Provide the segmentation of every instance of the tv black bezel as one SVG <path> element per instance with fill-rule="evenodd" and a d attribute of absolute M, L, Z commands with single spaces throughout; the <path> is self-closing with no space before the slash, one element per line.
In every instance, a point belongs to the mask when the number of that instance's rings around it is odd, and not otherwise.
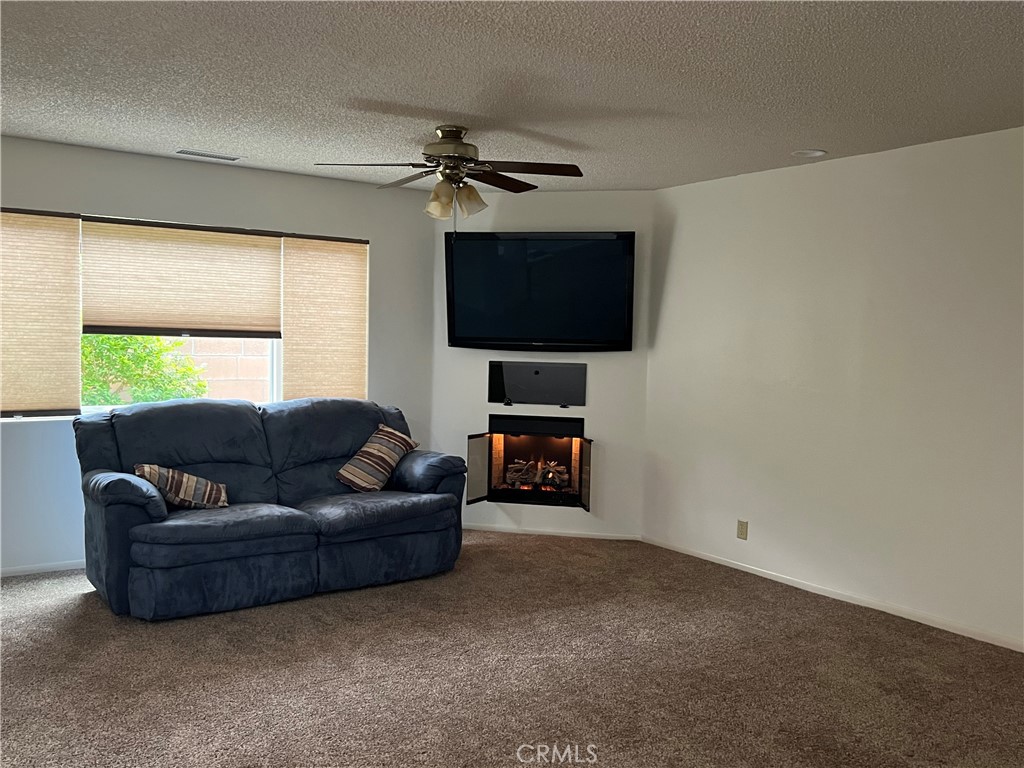
<path fill-rule="evenodd" d="M 447 333 L 448 347 L 495 350 L 568 352 L 633 351 L 634 318 L 635 260 L 635 232 L 445 232 L 445 262 Z M 511 340 L 491 337 L 458 337 L 454 336 L 453 243 L 457 239 L 484 241 L 511 240 L 550 240 L 555 239 L 578 240 L 606 240 L 611 239 L 627 241 L 631 246 L 626 256 L 628 263 L 628 284 L 625 288 L 628 315 L 625 339 L 585 340 L 568 340 L 532 341 L 524 339 Z"/>

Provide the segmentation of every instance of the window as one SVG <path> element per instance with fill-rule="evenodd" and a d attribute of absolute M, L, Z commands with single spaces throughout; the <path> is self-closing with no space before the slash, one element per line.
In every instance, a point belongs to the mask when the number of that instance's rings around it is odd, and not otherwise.
<path fill-rule="evenodd" d="M 281 399 L 281 351 L 278 339 L 97 334 L 84 334 L 82 338 L 82 411 L 103 410 L 110 406 L 136 402 L 151 402 L 169 399 L 203 397 L 215 399 L 234 398 L 263 402 Z"/>
<path fill-rule="evenodd" d="M 0 405 L 1 415 L 77 413 L 80 407 L 158 400 L 176 396 L 239 397 L 258 401 L 313 396 L 366 397 L 367 283 L 368 254 L 366 242 L 258 231 L 216 229 L 95 217 L 5 210 L 2 215 L 2 383 Z"/>

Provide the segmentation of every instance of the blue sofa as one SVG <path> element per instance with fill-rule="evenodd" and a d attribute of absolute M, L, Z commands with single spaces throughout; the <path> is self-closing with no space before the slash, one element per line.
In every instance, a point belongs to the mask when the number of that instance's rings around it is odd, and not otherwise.
<path fill-rule="evenodd" d="M 395 582 L 444 572 L 453 568 L 462 544 L 461 510 L 466 468 L 463 458 L 418 449 L 404 456 L 383 491 L 357 494 L 334 475 L 382 423 L 409 435 L 409 429 L 401 410 L 361 400 L 313 398 L 257 406 L 245 401 L 184 400 L 134 405 L 78 417 L 74 422 L 77 450 L 83 476 L 87 576 L 115 613 L 155 620 L 236 609 L 329 591 Z M 227 485 L 229 507 L 197 510 L 169 508 L 155 487 L 132 473 L 138 462 L 176 468 Z"/>

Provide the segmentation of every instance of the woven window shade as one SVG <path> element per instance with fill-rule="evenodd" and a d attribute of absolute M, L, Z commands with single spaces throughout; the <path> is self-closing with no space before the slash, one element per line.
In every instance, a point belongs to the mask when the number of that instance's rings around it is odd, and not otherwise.
<path fill-rule="evenodd" d="M 81 299 L 78 219 L 3 212 L 0 216 L 0 355 L 0 411 L 4 415 L 79 414 L 81 384 L 80 367 Z"/>
<path fill-rule="evenodd" d="M 281 242 L 280 238 L 219 232 L 82 221 L 82 321 L 87 332 L 169 334 L 180 332 L 277 336 L 281 328 Z"/>
<path fill-rule="evenodd" d="M 282 355 L 283 359 L 283 399 L 324 396 L 365 398 L 367 385 L 367 289 L 368 247 L 364 244 L 284 238 Z"/>

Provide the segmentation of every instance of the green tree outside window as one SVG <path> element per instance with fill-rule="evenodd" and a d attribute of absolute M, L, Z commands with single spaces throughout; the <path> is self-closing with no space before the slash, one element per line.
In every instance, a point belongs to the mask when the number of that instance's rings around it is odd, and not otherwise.
<path fill-rule="evenodd" d="M 190 356 L 175 353 L 185 342 L 156 336 L 100 335 L 82 335 L 82 405 L 118 405 L 131 402 L 152 402 L 170 399 L 203 397 L 207 392 L 207 383 L 202 377 L 203 371 Z"/>

